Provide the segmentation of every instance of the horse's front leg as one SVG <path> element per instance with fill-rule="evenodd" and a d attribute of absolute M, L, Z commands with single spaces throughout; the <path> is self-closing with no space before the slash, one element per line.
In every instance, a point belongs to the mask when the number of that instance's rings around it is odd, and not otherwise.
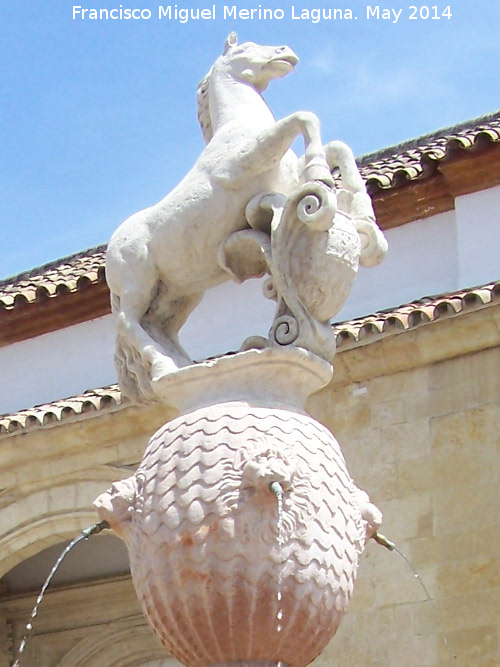
<path fill-rule="evenodd" d="M 257 172 L 262 172 L 279 165 L 280 161 L 291 146 L 294 140 L 301 134 L 304 139 L 305 149 L 303 169 L 303 178 L 307 181 L 313 180 L 322 182 L 329 186 L 333 186 L 333 182 L 321 141 L 320 126 L 319 120 L 316 115 L 310 112 L 300 111 L 277 121 L 274 125 L 258 135 L 254 147 L 242 156 L 240 164 L 242 169 Z"/>
<path fill-rule="evenodd" d="M 360 192 L 366 193 L 365 184 L 357 166 L 354 155 L 350 147 L 346 143 L 336 140 L 328 143 L 324 148 L 327 164 L 332 171 L 335 167 L 339 167 L 341 176 L 342 187 L 354 194 Z"/>
<path fill-rule="evenodd" d="M 341 178 L 341 187 L 353 194 L 349 209 L 349 213 L 360 236 L 361 242 L 361 251 L 360 262 L 363 266 L 372 267 L 381 263 L 387 252 L 387 241 L 376 223 L 375 216 L 371 199 L 366 190 L 365 184 L 357 166 L 353 153 L 349 146 L 341 141 L 332 141 L 324 147 L 327 162 L 330 168 L 339 167 Z"/>
<path fill-rule="evenodd" d="M 366 192 L 365 184 L 357 166 L 353 152 L 348 145 L 341 141 L 336 140 L 328 143 L 323 148 L 327 164 L 330 172 L 338 167 L 340 169 L 341 181 L 341 187 L 354 194 L 362 192 Z M 305 155 L 298 158 L 298 164 L 299 170 L 304 169 L 307 163 L 307 156 Z"/>

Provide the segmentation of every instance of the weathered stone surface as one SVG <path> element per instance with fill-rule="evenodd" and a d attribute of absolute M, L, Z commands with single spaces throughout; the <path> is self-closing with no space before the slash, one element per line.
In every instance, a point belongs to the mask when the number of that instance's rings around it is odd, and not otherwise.
<path fill-rule="evenodd" d="M 379 264 L 387 252 L 387 243 L 375 221 L 372 204 L 350 148 L 339 140 L 322 147 L 319 119 L 311 112 L 300 111 L 277 121 L 260 94 L 273 79 L 281 78 L 293 70 L 299 59 L 288 46 L 270 47 L 248 42 L 238 45 L 235 33 L 230 34 L 224 50 L 198 88 L 199 119 L 207 145 L 195 165 L 176 188 L 157 204 L 131 216 L 116 231 L 109 242 L 106 259 L 106 275 L 111 293 L 112 310 L 117 316 L 117 345 L 115 358 L 121 390 L 132 399 L 155 400 L 155 381 L 193 362 L 181 345 L 177 334 L 207 289 L 232 278 L 238 282 L 269 273 L 265 295 L 277 302 L 276 316 L 264 345 L 303 347 L 330 361 L 335 353 L 335 336 L 328 321 L 340 310 L 352 286 L 359 264 L 369 267 Z M 299 135 L 304 139 L 305 153 L 299 160 L 290 147 Z M 335 189 L 331 169 L 340 170 L 340 187 Z M 253 339 L 243 345 L 255 347 L 258 343 Z"/>
<path fill-rule="evenodd" d="M 483 418 L 495 419 L 490 406 L 500 403 L 499 383 L 500 348 L 478 349 L 485 344 L 481 325 L 473 336 L 470 318 L 482 325 L 492 316 L 495 306 L 482 312 L 465 314 L 452 320 L 453 326 L 438 321 L 428 327 L 423 346 L 431 348 L 433 333 L 442 326 L 460 347 L 460 357 L 449 358 L 450 348 L 434 346 L 434 362 L 405 370 L 401 340 L 392 354 L 394 340 L 409 337 L 421 344 L 424 328 L 385 339 L 385 355 L 379 355 L 380 342 L 357 350 L 372 348 L 372 367 L 361 356 L 352 367 L 361 385 L 350 387 L 342 375 L 342 360 L 352 352 L 338 352 L 336 373 L 330 384 L 308 402 L 312 414 L 336 434 L 356 483 L 368 489 L 384 511 L 384 533 L 405 551 L 430 585 L 435 581 L 436 615 L 421 597 L 421 591 L 411 572 L 395 556 L 370 542 L 361 560 L 352 602 L 336 636 L 313 665 L 324 667 L 378 666 L 383 667 L 497 667 L 500 662 L 497 587 L 491 573 L 500 569 L 498 472 L 500 449 L 492 438 L 482 439 L 490 430 Z M 63 422 L 55 428 L 43 429 L 2 439 L 1 485 L 3 489 L 0 519 L 5 518 L 5 529 L 0 532 L 1 573 L 50 544 L 67 539 L 96 520 L 91 507 L 96 487 L 91 483 L 82 507 L 75 505 L 76 487 L 84 479 L 101 480 L 101 489 L 131 472 L 125 467 L 139 462 L 144 441 L 173 414 L 160 407 L 127 407 L 113 414 L 102 414 L 81 422 Z M 50 658 L 51 646 L 58 655 L 60 644 L 70 648 L 80 641 L 82 661 L 63 664 L 107 665 L 158 659 L 165 652 L 142 618 L 132 585 L 105 593 L 108 584 L 85 584 L 48 594 L 35 625 L 36 640 L 45 647 L 46 665 L 51 667 L 61 661 Z M 359 425 L 358 416 L 377 412 L 379 402 L 403 403 L 410 422 L 443 415 L 434 400 L 437 391 L 449 391 L 448 421 L 431 431 L 431 439 L 439 436 L 439 447 L 432 449 L 431 459 L 436 459 L 436 469 L 426 465 L 426 457 L 411 457 L 411 439 L 401 447 L 399 441 L 381 440 L 379 428 L 371 428 L 369 415 Z M 33 597 L 2 594 L 0 609 L 16 627 L 16 643 L 34 602 Z M 489 496 L 492 500 L 470 525 L 464 526 L 452 507 L 463 508 L 467 500 L 462 491 L 466 475 L 476 496 Z M 24 495 L 42 490 L 48 495 L 51 486 L 68 488 L 66 503 L 62 492 L 52 515 L 47 515 L 47 503 L 23 505 Z M 418 537 L 418 524 L 438 502 L 438 493 L 446 486 L 450 498 L 440 512 L 441 520 L 433 523 L 433 535 Z M 470 409 L 489 406 L 458 447 L 445 437 L 454 424 L 467 423 L 471 419 Z M 409 602 L 390 603 L 384 592 L 375 602 L 375 592 L 383 579 L 405 589 Z M 467 567 L 483 562 L 492 564 L 473 572 L 475 589 L 465 591 Z M 464 405 L 461 383 L 477 389 L 470 405 Z M 439 634 L 444 630 L 457 659 L 452 661 Z M 462 465 L 446 474 L 446 456 L 451 464 L 455 456 Z M 12 515 L 24 532 L 22 546 L 18 531 L 12 531 Z M 367 388 L 367 393 L 354 395 L 352 389 Z M 125 636 L 135 639 L 125 646 Z M 398 415 L 399 407 L 386 415 Z M 389 430 L 389 439 L 398 432 Z M 134 623 L 126 620 L 134 614 Z"/>
<path fill-rule="evenodd" d="M 178 395 L 184 413 L 160 429 L 150 441 L 137 472 L 96 499 L 98 512 L 124 540 L 129 548 L 133 580 L 146 617 L 170 653 L 190 667 L 216 663 L 271 661 L 302 667 L 313 661 L 336 631 L 351 596 L 359 559 L 366 541 L 380 524 L 381 515 L 350 479 L 339 445 L 328 430 L 303 412 L 301 405 L 312 389 L 320 386 L 329 378 L 321 375 L 329 365 L 302 350 L 284 351 L 269 349 L 242 353 L 207 368 L 182 369 L 176 377 L 183 388 L 176 393 L 174 376 L 169 381 L 171 397 Z M 278 544 L 278 506 L 269 484 L 278 481 L 283 491 L 283 545 Z M 280 383 L 272 381 L 273 373 L 285 364 L 288 390 L 282 393 Z M 215 403 L 210 398 L 232 392 L 235 400 Z M 197 382 L 188 383 L 191 373 Z"/>

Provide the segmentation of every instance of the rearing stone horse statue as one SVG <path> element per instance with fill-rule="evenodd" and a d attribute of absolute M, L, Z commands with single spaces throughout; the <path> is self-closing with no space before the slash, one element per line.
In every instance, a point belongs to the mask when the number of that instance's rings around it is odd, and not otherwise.
<path fill-rule="evenodd" d="M 193 362 L 179 343 L 178 332 L 207 289 L 228 280 L 231 275 L 218 260 L 218 247 L 231 234 L 249 227 L 245 214 L 245 206 L 256 194 L 274 191 L 287 196 L 303 182 L 316 181 L 333 187 L 330 167 L 340 166 L 343 188 L 367 198 L 364 185 L 349 148 L 340 141 L 322 147 L 319 119 L 311 112 L 297 112 L 277 121 L 261 95 L 271 80 L 283 77 L 294 69 L 299 59 L 288 46 L 261 46 L 251 42 L 239 45 L 233 32 L 227 39 L 224 51 L 198 88 L 199 118 L 207 145 L 191 170 L 173 191 L 158 203 L 131 216 L 113 234 L 108 247 L 106 262 L 106 274 L 111 293 L 112 310 L 117 316 L 117 366 L 122 390 L 130 396 L 147 395 L 147 387 L 142 386 L 146 372 L 146 383 Z M 305 154 L 300 160 L 289 148 L 298 135 L 304 136 Z M 380 233 L 374 224 L 373 234 Z"/>

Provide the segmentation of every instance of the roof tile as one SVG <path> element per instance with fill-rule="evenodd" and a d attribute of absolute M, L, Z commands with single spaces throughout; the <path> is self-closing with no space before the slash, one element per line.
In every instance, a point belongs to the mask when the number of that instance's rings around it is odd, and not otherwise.
<path fill-rule="evenodd" d="M 9 310 L 49 298 L 53 298 L 65 293 L 71 293 L 83 290 L 94 284 L 105 282 L 104 265 L 106 246 L 102 245 L 43 266 L 10 278 L 0 281 L 0 310 Z"/>
<path fill-rule="evenodd" d="M 379 312 L 360 318 L 334 324 L 333 328 L 337 337 L 337 349 L 344 350 L 372 342 L 388 335 L 399 333 L 406 330 L 413 329 L 426 324 L 482 308 L 489 305 L 500 303 L 500 280 L 483 286 L 462 290 L 457 292 L 423 298 L 396 308 Z"/>
<path fill-rule="evenodd" d="M 450 158 L 458 152 L 469 151 L 487 144 L 500 143 L 500 111 L 423 137 L 364 156 L 359 159 L 360 170 L 367 183 L 370 192 L 391 189 L 412 181 L 419 181 L 435 173 L 439 162 Z M 0 281 L 0 315 L 2 310 L 7 311 L 65 293 L 75 293 L 95 284 L 105 282 L 104 267 L 106 246 L 102 245 L 10 278 Z"/>
<path fill-rule="evenodd" d="M 11 435 L 26 431 L 54 425 L 64 421 L 80 418 L 91 413 L 101 413 L 118 408 L 125 402 L 117 385 L 115 384 L 101 388 L 87 391 L 80 395 L 48 403 L 14 413 L 0 416 L 0 436 Z"/>
<path fill-rule="evenodd" d="M 446 319 L 500 303 L 500 280 L 486 285 L 463 290 L 457 292 L 427 297 L 395 308 L 382 311 L 364 317 L 333 324 L 339 352 L 372 343 L 382 338 L 416 328 L 442 319 Z M 123 398 L 117 384 L 87 391 L 80 395 L 56 401 L 10 414 L 0 415 L 0 438 L 46 427 L 57 425 L 63 422 L 94 416 L 117 409 L 129 403 Z"/>
<path fill-rule="evenodd" d="M 455 154 L 481 148 L 486 145 L 500 142 L 500 111 L 426 136 L 364 156 L 359 159 L 360 170 L 367 183 L 369 192 L 380 189 L 387 190 L 403 184 L 409 181 L 420 180 L 432 175 L 437 169 L 439 162 L 451 159 Z"/>
<path fill-rule="evenodd" d="M 359 163 L 361 172 L 366 181 L 370 192 L 395 188 L 405 183 L 422 180 L 436 172 L 438 162 L 451 159 L 458 153 L 473 150 L 486 144 L 500 143 L 500 111 L 420 138 L 361 157 Z M 66 294 L 75 294 L 95 285 L 105 283 L 105 273 L 104 269 L 106 246 L 101 245 L 7 279 L 0 281 L 0 315 L 57 297 Z M 366 321 L 358 327 L 352 324 L 355 340 L 369 337 L 374 329 L 380 330 L 379 336 L 390 327 L 408 328 L 413 322 L 428 319 L 427 309 L 422 309 L 407 316 L 403 308 L 383 321 Z M 437 306 L 431 318 L 451 309 L 458 313 L 464 304 L 450 300 Z M 467 294 L 468 302 L 480 301 L 485 295 L 477 291 Z M 343 332 L 339 340 L 350 340 L 352 332 Z"/>

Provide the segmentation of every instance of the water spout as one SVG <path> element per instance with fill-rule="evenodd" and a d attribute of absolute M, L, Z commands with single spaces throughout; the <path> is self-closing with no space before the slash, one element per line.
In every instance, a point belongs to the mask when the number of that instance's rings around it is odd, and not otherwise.
<path fill-rule="evenodd" d="M 81 534 L 83 537 L 83 539 L 88 539 L 92 535 L 98 534 L 103 530 L 110 528 L 110 524 L 105 520 L 102 521 L 91 526 L 83 530 Z"/>
<path fill-rule="evenodd" d="M 273 481 L 269 486 L 270 491 L 275 495 L 277 499 L 281 498 L 283 496 L 284 492 L 282 485 L 277 481 Z"/>
<path fill-rule="evenodd" d="M 392 551 L 396 550 L 396 545 L 385 537 L 385 536 L 377 532 L 375 532 L 372 537 L 379 545 L 383 546 L 390 551 Z"/>

